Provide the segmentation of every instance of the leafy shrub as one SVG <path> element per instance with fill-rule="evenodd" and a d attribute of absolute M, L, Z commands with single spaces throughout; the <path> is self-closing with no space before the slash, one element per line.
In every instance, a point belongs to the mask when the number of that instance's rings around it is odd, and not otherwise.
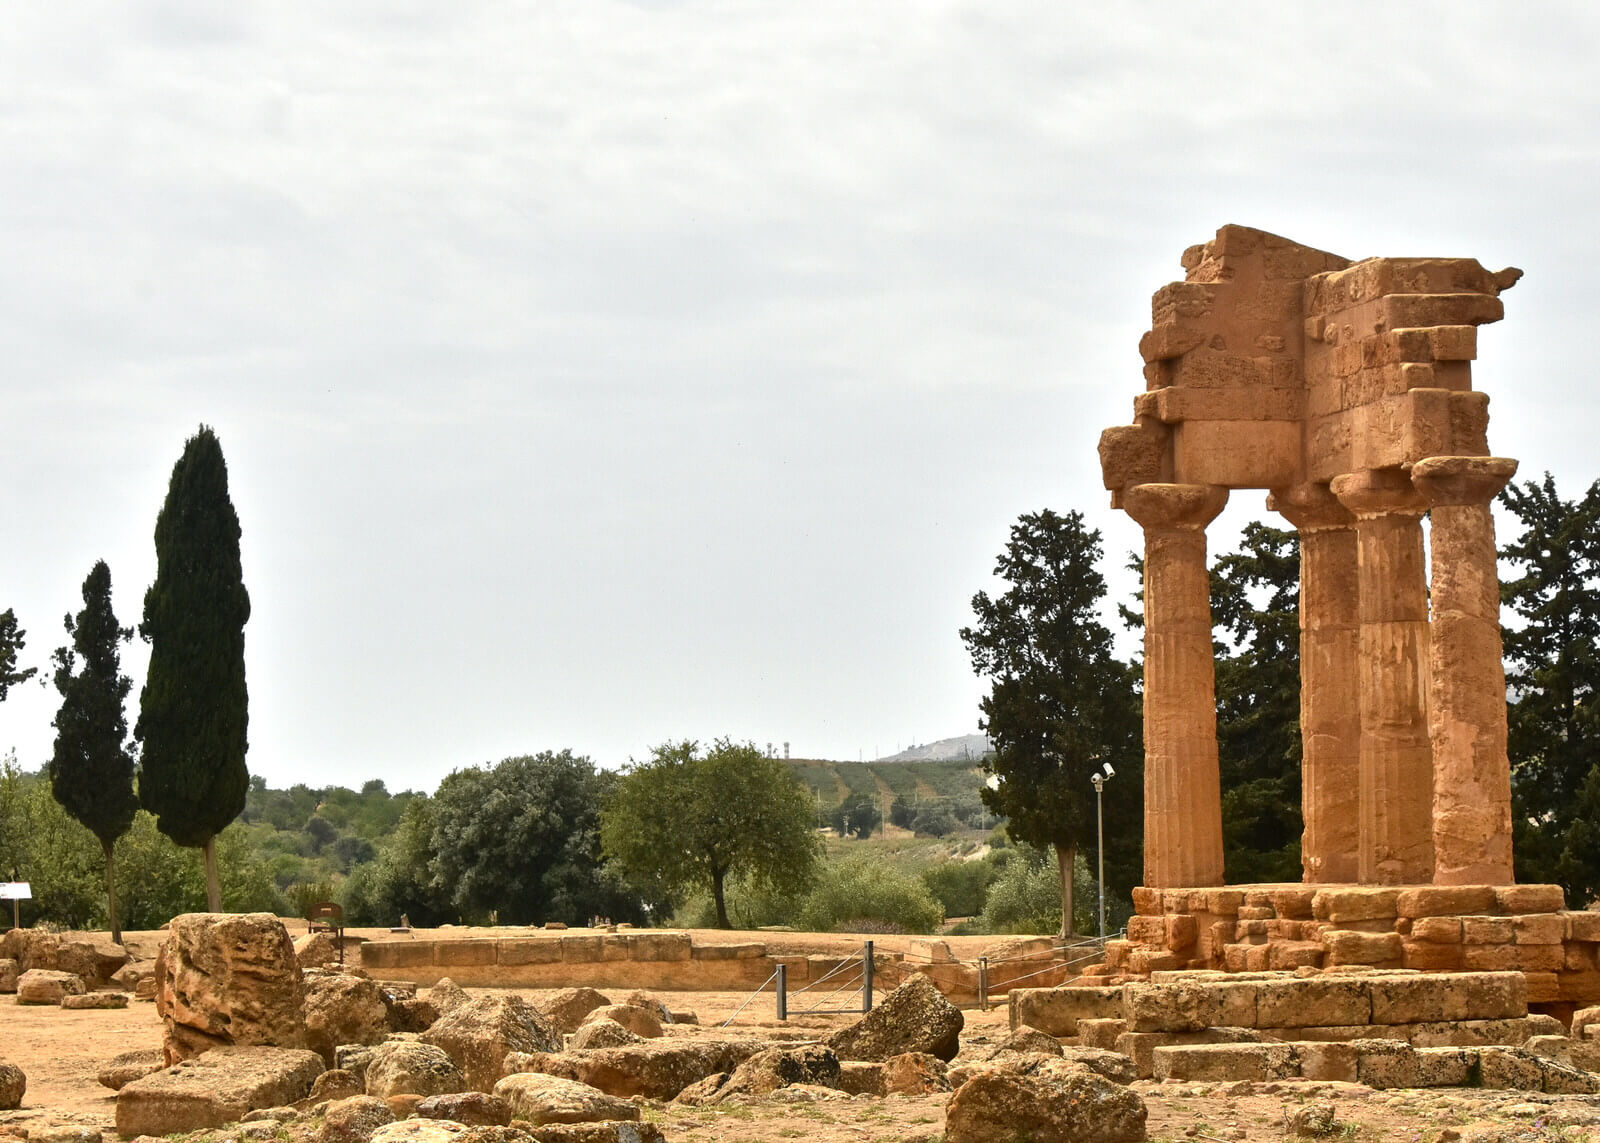
<path fill-rule="evenodd" d="M 921 810 L 916 816 L 913 823 L 914 832 L 919 836 L 944 837 L 960 828 L 960 824 L 952 812 L 943 805 L 932 805 Z"/>
<path fill-rule="evenodd" d="M 936 863 L 924 869 L 920 875 L 930 891 L 941 903 L 947 917 L 973 917 L 983 912 L 987 892 L 990 884 L 997 875 L 996 867 L 984 860 L 955 860 Z"/>
<path fill-rule="evenodd" d="M 898 926 L 903 932 L 924 933 L 935 931 L 944 921 L 944 909 L 920 878 L 866 857 L 854 856 L 825 866 L 816 886 L 806 896 L 796 919 L 801 928 L 814 931 L 883 931 L 858 927 L 867 923 L 886 923 Z"/>

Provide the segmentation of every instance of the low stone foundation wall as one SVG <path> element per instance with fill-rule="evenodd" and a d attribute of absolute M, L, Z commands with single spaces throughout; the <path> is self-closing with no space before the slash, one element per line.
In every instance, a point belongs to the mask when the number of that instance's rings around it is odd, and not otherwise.
<path fill-rule="evenodd" d="M 755 990 L 783 964 L 791 991 L 829 976 L 850 960 L 837 955 L 787 954 L 765 942 L 698 945 L 687 932 L 639 930 L 613 933 L 547 932 L 514 937 L 498 936 L 373 940 L 360 945 L 360 967 L 375 976 L 430 986 L 445 976 L 464 986 L 550 988 L 585 986 L 693 991 Z M 888 992 L 914 972 L 924 973 L 956 1004 L 977 1004 L 980 995 L 977 963 L 954 960 L 943 941 L 915 941 L 906 952 L 874 950 L 875 989 Z M 1059 985 L 1077 976 L 1053 951 L 1053 940 L 1011 939 L 989 970 L 990 994 L 1001 994 L 1020 982 L 1037 987 Z M 832 978 L 840 985 L 858 973 L 846 968 Z"/>
<path fill-rule="evenodd" d="M 1141 977 L 1164 970 L 1203 968 L 1232 972 L 1348 966 L 1415 969 L 1426 972 L 1515 970 L 1526 976 L 1529 1000 L 1546 1005 L 1582 1005 L 1600 1001 L 1600 912 L 1567 912 L 1559 885 L 1466 886 L 1375 886 L 1290 884 L 1166 890 L 1136 889 L 1127 940 L 1110 942 L 1103 974 Z"/>

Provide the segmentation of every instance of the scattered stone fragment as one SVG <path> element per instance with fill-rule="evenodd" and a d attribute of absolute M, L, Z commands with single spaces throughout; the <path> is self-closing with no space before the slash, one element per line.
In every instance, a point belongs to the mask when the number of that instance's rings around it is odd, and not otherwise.
<path fill-rule="evenodd" d="M 674 1023 L 672 1013 L 666 1004 L 655 994 L 641 990 L 635 990 L 624 997 L 621 1003 L 625 1006 L 643 1008 L 653 1013 L 662 1025 Z"/>
<path fill-rule="evenodd" d="M 340 963 L 339 946 L 330 932 L 320 931 L 309 932 L 293 940 L 292 945 L 296 961 L 302 969 L 326 967 Z"/>
<path fill-rule="evenodd" d="M 161 1049 L 142 1049 L 119 1054 L 107 1063 L 99 1072 L 97 1078 L 99 1083 L 113 1090 L 119 1090 L 128 1083 L 162 1069 L 166 1065 Z"/>
<path fill-rule="evenodd" d="M 648 1007 L 628 1004 L 603 1006 L 588 1013 L 584 1019 L 584 1026 L 600 1020 L 611 1020 L 641 1038 L 655 1038 L 662 1035 L 663 1022 L 658 1011 Z"/>
<path fill-rule="evenodd" d="M 1290 1135 L 1315 1138 L 1329 1136 L 1340 1130 L 1342 1125 L 1337 1118 L 1335 1103 L 1327 1100 L 1318 1100 L 1306 1104 L 1287 1114 L 1287 1125 Z"/>
<path fill-rule="evenodd" d="M 881 1097 L 887 1094 L 883 1063 L 863 1061 L 842 1061 L 840 1065 L 840 1073 L 838 1084 L 840 1090 L 852 1095 L 867 1095 Z"/>
<path fill-rule="evenodd" d="M 572 1036 L 569 1046 L 570 1050 L 582 1050 L 624 1046 L 642 1042 L 644 1037 L 636 1034 L 615 1020 L 608 1018 L 588 1020 Z M 634 1008 L 635 1013 L 644 1011 Z"/>
<path fill-rule="evenodd" d="M 640 1109 L 628 1100 L 608 1095 L 586 1084 L 556 1076 L 534 1073 L 522 1073 L 505 1077 L 496 1083 L 493 1094 L 509 1104 L 514 1118 L 525 1119 L 534 1124 L 598 1122 L 608 1120 L 636 1120 L 640 1118 Z"/>
<path fill-rule="evenodd" d="M 812 1084 L 833 1087 L 839 1083 L 840 1062 L 834 1051 L 819 1045 L 808 1045 L 794 1048 L 771 1048 L 756 1053 L 738 1065 L 717 1094 L 717 1099 L 722 1100 L 736 1095 L 759 1096 L 793 1084 Z"/>
<path fill-rule="evenodd" d="M 0 994 L 14 994 L 17 990 L 18 982 L 21 970 L 18 961 L 12 958 L 0 958 Z"/>
<path fill-rule="evenodd" d="M 882 1064 L 882 1073 L 885 1093 L 918 1096 L 951 1090 L 951 1084 L 946 1075 L 946 1064 L 937 1057 L 924 1052 L 908 1052 L 891 1057 Z"/>
<path fill-rule="evenodd" d="M 854 1024 L 829 1036 L 825 1042 L 841 1059 L 879 1061 L 909 1051 L 927 1052 L 947 1061 L 954 1058 L 959 1049 L 959 1034 L 964 1025 L 963 1015 L 923 973 L 914 973 L 908 980 L 886 996 L 880 1004 Z"/>
<path fill-rule="evenodd" d="M 470 999 L 469 994 L 449 977 L 444 977 L 431 987 L 427 998 L 440 1016 L 446 1015 L 458 1005 Z"/>
<path fill-rule="evenodd" d="M 421 1118 L 412 1118 L 385 1124 L 377 1128 L 367 1143 L 462 1143 L 462 1137 L 474 1129 L 453 1121 Z"/>
<path fill-rule="evenodd" d="M 665 1143 L 665 1138 L 661 1130 L 654 1123 L 620 1121 L 615 1122 L 563 1125 L 549 1125 L 531 1128 L 527 1135 L 536 1143 Z M 474 1139 L 463 1143 L 478 1143 Z"/>
<path fill-rule="evenodd" d="M 443 1049 L 435 1045 L 408 1041 L 389 1041 L 373 1047 L 365 1067 L 364 1082 L 366 1094 L 382 1099 L 405 1094 L 414 1094 L 423 1097 L 462 1091 L 466 1085 L 465 1078 L 455 1060 Z"/>
<path fill-rule="evenodd" d="M 322 1073 L 314 1082 L 307 1099 L 312 1103 L 341 1100 L 364 1094 L 364 1079 L 345 1069 L 334 1068 Z"/>
<path fill-rule="evenodd" d="M 605 995 L 590 987 L 562 989 L 539 1007 L 556 1031 L 569 1034 L 577 1031 L 589 1012 L 612 1003 Z"/>
<path fill-rule="evenodd" d="M 365 1143 L 378 1128 L 395 1120 L 393 1112 L 383 1100 L 364 1095 L 332 1101 L 326 1108 L 323 1122 L 316 1136 L 317 1143 Z"/>
<path fill-rule="evenodd" d="M 294 957 L 292 943 L 282 922 L 270 913 L 180 915 L 171 921 L 167 939 L 157 960 L 157 1008 L 165 1023 L 164 1047 L 170 1064 L 220 1046 L 247 1045 L 299 1048 L 305 1046 L 304 995 L 301 970 Z"/>
<path fill-rule="evenodd" d="M 559 1052 L 562 1047 L 560 1036 L 534 1007 L 517 995 L 478 996 L 443 1013 L 439 1020 L 419 1037 L 420 1042 L 437 1046 L 448 1052 L 462 1072 L 468 1087 L 482 1091 L 491 1090 L 501 1075 L 501 1066 L 508 1052 Z"/>
<path fill-rule="evenodd" d="M 20 1067 L 8 1063 L 0 1062 L 0 1110 L 14 1110 L 20 1108 L 27 1086 L 26 1075 Z"/>
<path fill-rule="evenodd" d="M 66 996 L 83 994 L 86 990 L 83 979 L 75 974 L 53 969 L 31 969 L 19 975 L 17 987 L 17 1004 L 59 1006 Z"/>
<path fill-rule="evenodd" d="M 129 1082 L 117 1093 L 116 1130 L 124 1139 L 141 1134 L 164 1135 L 218 1126 L 235 1121 L 250 1110 L 293 1103 L 306 1097 L 316 1077 L 324 1071 L 321 1057 L 307 1050 L 254 1046 L 214 1048 L 182 1063 Z"/>
<path fill-rule="evenodd" d="M 374 1044 L 383 1040 L 390 1030 L 389 1009 L 377 984 L 364 976 L 315 969 L 304 974 L 306 1046 L 322 1055 L 329 1067 L 335 1064 L 335 1048 L 343 1043 Z"/>
<path fill-rule="evenodd" d="M 979 1073 L 957 1090 L 946 1110 L 945 1138 L 950 1143 L 1009 1143 L 1020 1138 L 1035 1143 L 1144 1143 L 1146 1112 L 1144 1101 L 1133 1091 L 1094 1073 L 1082 1065 L 1041 1056 L 1036 1067 L 1028 1073 L 991 1071 Z"/>
<path fill-rule="evenodd" d="M 127 993 L 105 991 L 96 991 L 77 994 L 70 994 L 63 997 L 60 1002 L 61 1008 L 73 1010 L 106 1010 L 123 1009 L 127 1007 L 130 999 Z"/>
<path fill-rule="evenodd" d="M 629 1047 L 560 1054 L 542 1053 L 510 1053 L 504 1062 L 507 1075 L 525 1071 L 557 1075 L 582 1082 L 619 1097 L 641 1096 L 658 1100 L 672 1100 L 688 1086 L 719 1072 L 731 1073 L 764 1045 L 742 1040 L 682 1040 L 662 1038 Z"/>
<path fill-rule="evenodd" d="M 429 1096 L 417 1105 L 416 1114 L 426 1118 L 445 1119 L 471 1126 L 504 1126 L 510 1124 L 513 1117 L 513 1109 L 507 1101 L 499 1096 L 480 1092 L 461 1092 Z"/>
<path fill-rule="evenodd" d="M 29 1134 L 29 1143 L 102 1143 L 103 1135 L 98 1128 L 79 1125 L 53 1125 L 34 1129 Z"/>

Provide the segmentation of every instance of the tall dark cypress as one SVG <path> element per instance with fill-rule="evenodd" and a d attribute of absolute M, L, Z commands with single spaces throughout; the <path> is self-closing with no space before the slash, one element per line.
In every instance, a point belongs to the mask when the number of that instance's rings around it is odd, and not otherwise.
<path fill-rule="evenodd" d="M 82 585 L 83 608 L 76 617 L 66 615 L 65 626 L 73 646 L 59 648 L 54 655 L 54 683 L 63 700 L 54 721 L 57 732 L 49 772 L 53 796 L 64 809 L 99 838 L 105 854 L 109 920 L 113 941 L 122 942 L 113 871 L 113 851 L 116 840 L 130 828 L 139 804 L 134 791 L 135 760 L 127 741 L 128 729 L 124 706 L 132 681 L 121 672 L 119 644 L 132 639 L 132 629 L 119 627 L 112 608 L 110 571 L 104 560 L 96 563 Z"/>
<path fill-rule="evenodd" d="M 228 494 L 226 464 L 214 431 L 202 425 L 173 469 L 168 494 L 156 522 L 157 575 L 146 595 L 140 633 L 152 650 L 135 733 L 143 745 L 139 782 L 140 803 L 157 817 L 160 830 L 178 844 L 204 849 L 209 909 L 222 909 L 214 839 L 244 808 L 249 779 L 245 761 L 248 717 L 243 628 L 250 615 L 250 601 L 242 580 L 239 521 Z"/>

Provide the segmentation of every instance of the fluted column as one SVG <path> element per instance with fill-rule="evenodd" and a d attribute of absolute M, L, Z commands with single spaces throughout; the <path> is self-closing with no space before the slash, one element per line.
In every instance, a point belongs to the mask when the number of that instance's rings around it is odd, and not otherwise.
<path fill-rule="evenodd" d="M 1427 884 L 1433 881 L 1432 824 L 1432 748 L 1428 725 L 1428 598 L 1420 518 L 1428 507 L 1405 473 L 1392 468 L 1342 475 L 1332 481 L 1332 491 L 1355 516 L 1358 547 L 1359 685 L 1361 732 L 1359 762 L 1360 832 L 1358 878 L 1364 884 Z"/>
<path fill-rule="evenodd" d="M 1358 604 L 1358 553 L 1354 518 L 1325 485 L 1308 484 L 1272 492 L 1267 507 L 1284 515 L 1298 529 L 1300 545 L 1300 637 L 1303 834 L 1301 846 L 1304 882 L 1353 882 L 1358 880 L 1360 839 L 1359 788 L 1361 727 L 1358 674 L 1360 635 Z"/>
<path fill-rule="evenodd" d="M 1430 729 L 1433 749 L 1433 840 L 1436 884 L 1510 884 L 1513 880 L 1511 795 L 1507 746 L 1507 705 L 1499 611 L 1500 595 L 1494 527 L 1490 504 L 1518 469 L 1516 460 L 1486 457 L 1434 457 L 1416 463 L 1411 474 L 1415 485 L 1431 504 L 1432 593 Z"/>
<path fill-rule="evenodd" d="M 1212 622 L 1204 529 L 1227 502 L 1227 489 L 1209 485 L 1141 484 L 1124 490 L 1123 507 L 1145 530 L 1145 676 L 1144 699 L 1145 761 L 1145 885 L 1149 887 L 1210 886 L 1224 883 Z"/>

